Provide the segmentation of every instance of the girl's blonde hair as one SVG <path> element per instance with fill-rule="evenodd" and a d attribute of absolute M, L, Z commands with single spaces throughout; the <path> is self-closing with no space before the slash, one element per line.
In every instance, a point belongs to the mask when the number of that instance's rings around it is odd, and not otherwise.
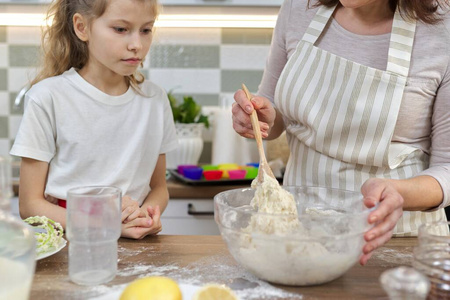
<path fill-rule="evenodd" d="M 87 63 L 89 56 L 89 52 L 86 42 L 80 40 L 75 33 L 73 26 L 73 15 L 78 12 L 90 22 L 101 16 L 106 10 L 109 0 L 57 0 L 52 3 L 47 14 L 47 21 L 53 17 L 52 24 L 43 30 L 42 39 L 42 65 L 40 70 L 36 77 L 32 80 L 31 86 L 46 78 L 59 75 L 71 68 L 81 69 Z M 139 92 L 139 84 L 144 81 L 144 76 L 137 70 L 134 74 L 125 77 L 132 88 Z M 139 0 L 142 1 L 147 1 L 151 8 L 156 19 L 159 13 L 159 6 L 157 0 Z"/>

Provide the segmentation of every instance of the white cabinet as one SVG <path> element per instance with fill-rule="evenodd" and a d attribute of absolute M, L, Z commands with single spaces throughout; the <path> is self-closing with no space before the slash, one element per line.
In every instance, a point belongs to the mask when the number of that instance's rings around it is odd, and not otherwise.
<path fill-rule="evenodd" d="M 212 199 L 170 199 L 168 205 L 161 218 L 162 226 L 162 230 L 161 234 L 182 235 L 219 235 L 220 233 L 217 225 L 214 220 L 214 203 Z"/>

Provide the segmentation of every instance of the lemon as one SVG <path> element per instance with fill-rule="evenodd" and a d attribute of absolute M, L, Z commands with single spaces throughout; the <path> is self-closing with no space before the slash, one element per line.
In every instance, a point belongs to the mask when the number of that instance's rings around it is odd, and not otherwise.
<path fill-rule="evenodd" d="M 224 285 L 214 284 L 208 284 L 197 291 L 192 300 L 219 300 L 217 299 L 224 300 L 238 300 L 237 296 L 234 293 L 231 289 Z"/>
<path fill-rule="evenodd" d="M 182 296 L 181 291 L 177 283 L 173 280 L 167 277 L 159 276 L 153 276 L 151 277 L 147 277 L 135 280 L 128 285 L 120 296 L 120 300 L 182 300 Z"/>

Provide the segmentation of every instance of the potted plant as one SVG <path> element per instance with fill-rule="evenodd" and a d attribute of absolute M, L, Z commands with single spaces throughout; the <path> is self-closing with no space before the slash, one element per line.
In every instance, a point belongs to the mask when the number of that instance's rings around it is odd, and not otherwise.
<path fill-rule="evenodd" d="M 204 127 L 209 128 L 209 123 L 208 116 L 203 115 L 201 112 L 201 106 L 194 100 L 192 96 L 184 96 L 181 104 L 170 91 L 168 95 L 176 128 L 179 144 L 178 148 L 166 154 L 167 168 L 175 168 L 179 165 L 191 164 L 196 165 L 197 164 L 203 149 L 203 142 L 202 133 Z"/>

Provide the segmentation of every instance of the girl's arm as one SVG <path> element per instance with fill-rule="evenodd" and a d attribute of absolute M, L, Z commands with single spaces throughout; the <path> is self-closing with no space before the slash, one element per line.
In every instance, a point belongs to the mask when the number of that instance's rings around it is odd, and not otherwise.
<path fill-rule="evenodd" d="M 49 166 L 47 162 L 37 160 L 23 157 L 21 162 L 20 173 L 19 198 L 19 206 L 20 216 L 24 219 L 31 216 L 45 216 L 61 224 L 65 229 L 66 221 L 66 210 L 63 208 L 51 203 L 44 198 L 44 194 Z"/>
<path fill-rule="evenodd" d="M 167 206 L 169 198 L 165 176 L 166 172 L 166 161 L 165 154 L 160 154 L 153 173 L 151 178 L 150 185 L 151 190 L 147 197 L 140 208 L 146 211 L 149 206 L 154 207 L 159 206 L 161 214 Z"/>

